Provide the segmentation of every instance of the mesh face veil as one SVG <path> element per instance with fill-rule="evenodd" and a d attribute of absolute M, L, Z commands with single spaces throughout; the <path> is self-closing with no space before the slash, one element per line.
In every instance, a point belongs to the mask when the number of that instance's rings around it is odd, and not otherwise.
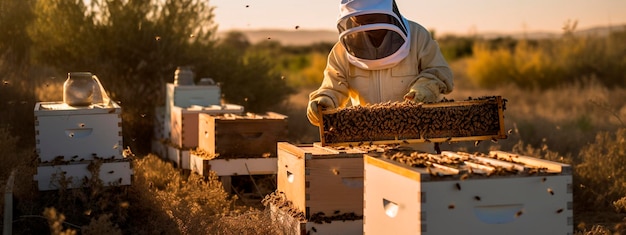
<path fill-rule="evenodd" d="M 354 65 L 361 68 L 372 70 L 389 68 L 397 64 L 408 55 L 409 49 L 410 36 L 407 26 L 407 21 L 400 14 L 393 0 L 354 0 L 352 1 L 344 1 L 341 5 L 341 13 L 337 25 L 339 32 L 339 41 L 346 48 L 348 60 Z"/>

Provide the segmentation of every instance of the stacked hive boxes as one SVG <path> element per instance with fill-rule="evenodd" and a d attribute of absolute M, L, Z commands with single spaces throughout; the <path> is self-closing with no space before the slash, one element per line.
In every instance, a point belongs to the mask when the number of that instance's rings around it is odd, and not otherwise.
<path fill-rule="evenodd" d="M 36 139 L 36 150 L 39 158 L 37 170 L 34 180 L 38 182 L 38 190 L 53 190 L 62 187 L 74 188 L 83 186 L 83 180 L 90 177 L 99 166 L 99 177 L 105 185 L 130 185 L 132 172 L 129 160 L 124 158 L 122 153 L 123 149 L 121 121 L 121 107 L 112 101 L 112 107 L 101 108 L 92 106 L 78 107 L 70 106 L 62 102 L 38 102 L 34 108 Z"/>
<path fill-rule="evenodd" d="M 278 196 L 282 200 L 268 199 L 274 218 L 293 218 L 280 220 L 291 222 L 289 226 L 293 233 L 346 234 L 362 234 L 363 228 L 362 220 L 363 210 L 363 156 L 365 152 L 357 149 L 339 150 L 313 145 L 295 145 L 284 142 L 278 142 L 278 173 L 277 192 L 274 197 Z M 288 201 L 289 206 L 280 206 L 286 204 L 280 201 Z M 304 215 L 298 219 L 297 213 Z"/>
<path fill-rule="evenodd" d="M 242 114 L 244 110 L 243 106 L 232 104 L 221 104 L 221 94 L 219 84 L 195 85 L 185 85 L 169 83 L 166 86 L 166 100 L 165 107 L 162 112 L 158 108 L 155 120 L 155 124 L 163 129 L 155 131 L 155 138 L 152 149 L 158 154 L 171 161 L 178 167 L 184 169 L 190 169 L 189 150 L 198 147 L 198 114 L 207 114 L 216 115 L 228 113 Z"/>
<path fill-rule="evenodd" d="M 487 154 L 477 154 L 445 152 L 438 154 L 430 154 L 389 146 L 352 146 L 323 147 L 317 144 L 296 146 L 286 143 L 278 143 L 278 189 L 274 194 L 266 197 L 264 203 L 271 208 L 273 219 L 293 233 L 308 234 L 500 234 L 508 233 L 523 234 L 573 234 L 572 181 L 570 165 L 495 150 Z"/>
<path fill-rule="evenodd" d="M 205 176 L 209 171 L 213 171 L 219 176 L 246 175 L 263 175 L 276 174 L 277 168 L 277 157 L 276 142 L 284 141 L 287 136 L 287 116 L 272 112 L 262 114 L 248 113 L 244 115 L 229 114 L 217 115 L 199 114 L 199 128 L 197 137 L 199 141 L 197 151 L 191 153 L 191 170 Z"/>
<path fill-rule="evenodd" d="M 220 105 L 221 93 L 220 86 L 216 84 L 212 85 L 182 85 L 171 83 L 166 83 L 166 96 L 165 109 L 163 115 L 163 131 L 164 137 L 169 137 L 170 133 L 170 114 L 173 107 L 188 108 L 192 106 L 203 106 Z"/>
<path fill-rule="evenodd" d="M 444 152 L 440 154 L 392 153 L 367 153 L 364 158 L 364 234 L 370 234 L 573 234 L 572 189 L 571 169 L 569 165 L 503 152 L 493 151 L 487 156 Z"/>

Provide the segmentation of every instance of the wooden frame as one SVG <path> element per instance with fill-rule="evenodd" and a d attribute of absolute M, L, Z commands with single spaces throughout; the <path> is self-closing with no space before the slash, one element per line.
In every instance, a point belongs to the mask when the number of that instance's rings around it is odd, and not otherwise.
<path fill-rule="evenodd" d="M 324 126 L 324 116 L 331 114 L 337 113 L 340 109 L 320 111 L 321 117 L 319 129 L 321 144 L 324 146 L 353 146 L 365 144 L 383 144 L 387 145 L 392 144 L 405 144 L 431 142 L 449 142 L 472 141 L 492 140 L 501 139 L 506 139 L 507 137 L 504 124 L 504 117 L 505 101 L 501 96 L 496 96 L 489 99 L 482 99 L 462 101 L 446 102 L 422 104 L 418 107 L 423 109 L 442 108 L 451 108 L 492 103 L 497 105 L 497 110 L 493 110 L 497 112 L 499 123 L 499 128 L 497 132 L 489 135 L 475 135 L 457 136 L 435 137 L 427 137 L 426 134 L 418 137 L 414 136 L 407 138 L 397 135 L 393 138 L 378 138 L 365 141 L 361 140 L 357 141 L 346 141 L 336 142 L 330 141 L 325 137 L 330 128 Z M 401 116 L 397 116 L 397 118 L 408 118 Z M 362 122 L 368 122 L 366 120 Z"/>

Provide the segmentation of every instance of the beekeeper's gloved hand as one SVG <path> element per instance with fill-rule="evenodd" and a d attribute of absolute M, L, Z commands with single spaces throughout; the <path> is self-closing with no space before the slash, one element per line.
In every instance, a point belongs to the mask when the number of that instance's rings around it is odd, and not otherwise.
<path fill-rule="evenodd" d="M 319 126 L 320 126 L 321 115 L 320 110 L 321 108 L 330 109 L 335 108 L 335 105 L 333 101 L 330 97 L 326 96 L 319 96 L 309 101 L 308 107 L 307 110 L 307 116 L 312 125 Z"/>
<path fill-rule="evenodd" d="M 436 79 L 421 77 L 411 86 L 408 93 L 404 95 L 404 100 L 410 100 L 418 103 L 423 102 L 427 103 L 430 102 L 435 102 L 439 100 L 439 96 L 441 93 L 442 87 L 446 85 L 442 82 Z"/>

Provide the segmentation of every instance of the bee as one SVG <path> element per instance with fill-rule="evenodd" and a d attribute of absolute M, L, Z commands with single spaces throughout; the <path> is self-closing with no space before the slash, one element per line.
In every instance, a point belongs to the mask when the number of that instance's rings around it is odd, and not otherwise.
<path fill-rule="evenodd" d="M 317 229 L 315 227 L 311 227 L 311 229 L 313 232 L 317 232 Z"/>
<path fill-rule="evenodd" d="M 71 138 L 75 137 L 74 136 L 74 133 L 72 133 L 74 132 L 70 133 L 67 135 Z"/>
<path fill-rule="evenodd" d="M 456 183 L 455 186 L 457 189 L 458 190 L 460 191 L 461 189 L 461 187 L 459 183 Z"/>
<path fill-rule="evenodd" d="M 515 214 L 515 216 L 516 218 L 521 216 L 523 213 L 523 211 L 521 210 L 519 211 Z"/>
<path fill-rule="evenodd" d="M 335 209 L 334 214 L 339 214 L 340 212 L 340 210 L 336 210 Z"/>
<path fill-rule="evenodd" d="M 469 178 L 469 174 L 465 173 L 467 174 L 463 174 L 460 178 L 461 180 L 465 180 Z"/>
<path fill-rule="evenodd" d="M 85 128 L 85 124 L 83 123 L 79 123 L 79 127 L 83 128 L 84 126 Z"/>
<path fill-rule="evenodd" d="M 145 114 L 140 114 L 141 117 L 144 118 L 148 115 Z"/>
<path fill-rule="evenodd" d="M 559 214 L 563 212 L 563 208 L 561 208 L 557 210 L 556 213 Z"/>
<path fill-rule="evenodd" d="M 549 194 L 554 195 L 554 191 L 550 188 L 547 189 L 548 193 L 551 193 Z"/>
<path fill-rule="evenodd" d="M 107 173 L 109 174 L 113 174 L 115 172 L 112 170 Z"/>
<path fill-rule="evenodd" d="M 455 205 L 453 204 L 449 204 L 448 207 L 448 209 L 454 209 L 455 207 Z"/>
<path fill-rule="evenodd" d="M 544 182 L 548 181 L 547 180 L 546 176 L 545 178 L 544 176 L 541 181 Z"/>
<path fill-rule="evenodd" d="M 477 147 L 481 141 L 480 140 L 476 140 L 478 141 L 475 141 L 474 146 Z"/>
<path fill-rule="evenodd" d="M 78 157 L 78 155 L 76 155 L 71 158 L 74 159 Z"/>
<path fill-rule="evenodd" d="M 493 143 L 497 143 L 499 141 L 494 137 L 492 137 L 491 140 Z"/>
<path fill-rule="evenodd" d="M 474 196 L 474 199 L 477 201 L 481 201 L 481 197 L 479 196 Z"/>
<path fill-rule="evenodd" d="M 295 28 L 296 30 L 299 29 L 300 26 L 297 26 L 296 24 Z"/>

